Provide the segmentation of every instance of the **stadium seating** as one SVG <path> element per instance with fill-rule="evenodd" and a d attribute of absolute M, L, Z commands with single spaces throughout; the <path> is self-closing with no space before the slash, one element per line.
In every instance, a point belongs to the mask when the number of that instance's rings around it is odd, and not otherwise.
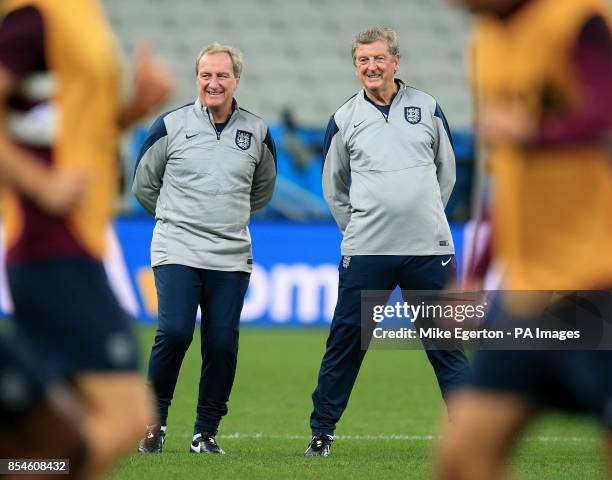
<path fill-rule="evenodd" d="M 354 0 L 350 2 L 339 2 L 332 0 L 237 0 L 230 2 L 219 0 L 182 0 L 175 2 L 160 0 L 103 0 L 112 24 L 127 54 L 132 54 L 136 43 L 148 38 L 178 74 L 180 87 L 173 103 L 185 103 L 194 98 L 194 59 L 201 47 L 214 40 L 238 46 L 245 52 L 245 68 L 238 96 L 241 104 L 272 122 L 278 120 L 281 109 L 287 106 L 293 110 L 298 121 L 306 125 L 324 127 L 331 113 L 360 87 L 353 74 L 350 54 L 351 41 L 357 31 L 371 25 L 387 25 L 398 30 L 402 55 L 400 75 L 407 83 L 432 93 L 443 107 L 453 128 L 469 128 L 471 120 L 471 103 L 465 82 L 464 49 L 468 24 L 468 18 L 443 0 Z"/>
<path fill-rule="evenodd" d="M 320 144 L 329 116 L 360 87 L 354 73 L 350 54 L 351 42 L 356 32 L 373 25 L 385 25 L 396 29 L 399 35 L 402 60 L 399 77 L 409 84 L 433 94 L 444 110 L 457 140 L 455 147 L 468 146 L 457 151 L 457 186 L 446 211 L 453 220 L 464 220 L 467 215 L 472 172 L 471 101 L 466 83 L 465 52 L 468 17 L 444 0 L 353 0 L 349 3 L 330 0 L 236 0 L 229 2 L 218 0 L 182 0 L 175 2 L 160 0 L 103 0 L 110 20 L 126 53 L 132 55 L 137 42 L 149 40 L 178 75 L 179 88 L 170 105 L 183 105 L 196 97 L 194 59 L 203 46 L 215 40 L 239 47 L 245 53 L 245 66 L 237 97 L 241 105 L 266 119 L 271 126 L 278 150 L 279 180 L 273 201 L 260 215 L 270 219 L 280 217 L 298 220 L 331 218 L 322 198 L 320 178 L 321 165 L 319 157 L 305 170 L 296 169 L 290 153 L 284 147 L 285 128 L 280 120 L 282 110 L 289 110 L 298 124 L 301 137 Z M 124 149 L 126 158 L 124 212 L 141 211 L 129 192 L 136 154 L 144 137 L 142 129 L 134 133 L 132 148 Z"/>

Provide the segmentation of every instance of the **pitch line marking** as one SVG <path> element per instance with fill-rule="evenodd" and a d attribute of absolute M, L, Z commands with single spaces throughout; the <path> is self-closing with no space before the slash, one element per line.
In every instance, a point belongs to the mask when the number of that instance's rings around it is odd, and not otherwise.
<path fill-rule="evenodd" d="M 431 441 L 441 439 L 441 435 L 416 435 L 394 434 L 384 435 L 336 435 L 335 440 L 364 441 L 372 441 L 376 440 L 383 441 Z M 260 432 L 252 433 L 232 432 L 234 433 L 218 434 L 217 437 L 221 439 L 259 439 L 282 440 L 307 440 L 311 437 L 307 434 L 269 434 Z M 601 439 L 597 436 L 589 437 L 569 436 L 526 436 L 521 441 L 538 442 L 562 443 L 599 442 Z M 192 438 L 191 434 L 179 434 L 178 437 L 183 438 Z M 169 430 L 168 436 L 173 436 L 171 430 Z"/>

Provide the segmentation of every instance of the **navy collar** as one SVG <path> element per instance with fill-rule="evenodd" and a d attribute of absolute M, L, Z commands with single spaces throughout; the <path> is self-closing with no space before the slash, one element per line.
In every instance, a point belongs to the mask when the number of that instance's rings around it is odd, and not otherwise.
<path fill-rule="evenodd" d="M 199 97 L 198 97 L 195 102 L 195 103 L 199 108 L 202 113 L 207 116 L 208 116 L 209 112 L 210 112 L 210 118 L 214 120 L 214 117 L 208 108 L 202 104 Z M 227 123 L 234 113 L 234 112 L 239 110 L 236 99 L 234 97 L 232 100 L 232 108 L 227 120 L 223 123 Z"/>
<path fill-rule="evenodd" d="M 382 107 L 389 106 L 392 104 L 396 97 L 400 95 L 400 94 L 406 87 L 405 83 L 400 79 L 396 78 L 394 80 L 395 84 L 399 87 L 395 95 L 392 99 L 390 104 L 383 106 Z M 365 88 L 363 88 L 362 91 L 363 96 L 365 100 L 372 104 L 376 107 L 381 107 L 381 106 L 382 105 L 377 105 L 374 101 L 369 98 L 366 93 Z"/>

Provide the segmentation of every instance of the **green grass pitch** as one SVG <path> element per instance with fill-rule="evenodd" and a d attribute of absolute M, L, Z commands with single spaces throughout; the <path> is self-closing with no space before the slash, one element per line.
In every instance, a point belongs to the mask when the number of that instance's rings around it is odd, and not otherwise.
<path fill-rule="evenodd" d="M 309 439 L 308 419 L 311 408 L 311 396 L 323 352 L 327 331 L 319 329 L 256 329 L 242 327 L 238 369 L 227 415 L 222 422 L 217 440 L 227 453 L 223 456 L 196 455 L 188 453 L 192 433 L 200 365 L 199 352 L 199 328 L 183 364 L 168 421 L 167 441 L 162 454 L 148 455 L 133 454 L 124 459 L 109 476 L 114 479 L 184 479 L 197 478 L 250 480 L 255 479 L 409 479 L 432 478 L 432 457 L 442 411 L 442 404 L 433 373 L 423 351 L 370 351 L 365 360 L 347 410 L 338 426 L 331 456 L 327 458 L 304 458 L 303 454 Z M 600 457 L 600 432 L 594 423 L 580 418 L 548 415 L 529 431 L 513 459 L 513 466 L 521 479 L 604 479 L 604 467 Z M 140 328 L 142 355 L 145 360 L 150 350 L 154 332 L 153 328 Z"/>

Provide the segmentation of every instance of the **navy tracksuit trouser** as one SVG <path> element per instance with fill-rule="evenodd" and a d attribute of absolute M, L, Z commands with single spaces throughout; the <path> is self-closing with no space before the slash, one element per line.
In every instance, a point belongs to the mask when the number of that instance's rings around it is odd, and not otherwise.
<path fill-rule="evenodd" d="M 148 378 L 156 396 L 161 424 L 166 425 L 168 413 L 182 362 L 193 336 L 198 305 L 202 314 L 201 330 L 201 351 L 202 363 L 194 434 L 203 432 L 216 433 L 221 419 L 228 411 L 227 404 L 235 376 L 237 360 L 240 316 L 250 277 L 249 273 L 208 270 L 173 264 L 153 267 L 158 298 L 158 327 L 149 363 Z"/>
<path fill-rule="evenodd" d="M 361 290 L 392 290 L 399 285 L 402 290 L 441 290 L 456 276 L 456 265 L 454 255 L 417 256 L 362 255 L 342 258 L 339 268 L 339 282 L 338 299 L 318 378 L 318 384 L 312 396 L 314 409 L 311 415 L 310 423 L 313 434 L 322 433 L 333 435 L 337 423 L 346 407 L 365 353 L 361 348 Z M 469 370 L 468 360 L 462 350 L 425 350 L 436 376 L 444 399 L 454 389 L 467 381 Z"/>

